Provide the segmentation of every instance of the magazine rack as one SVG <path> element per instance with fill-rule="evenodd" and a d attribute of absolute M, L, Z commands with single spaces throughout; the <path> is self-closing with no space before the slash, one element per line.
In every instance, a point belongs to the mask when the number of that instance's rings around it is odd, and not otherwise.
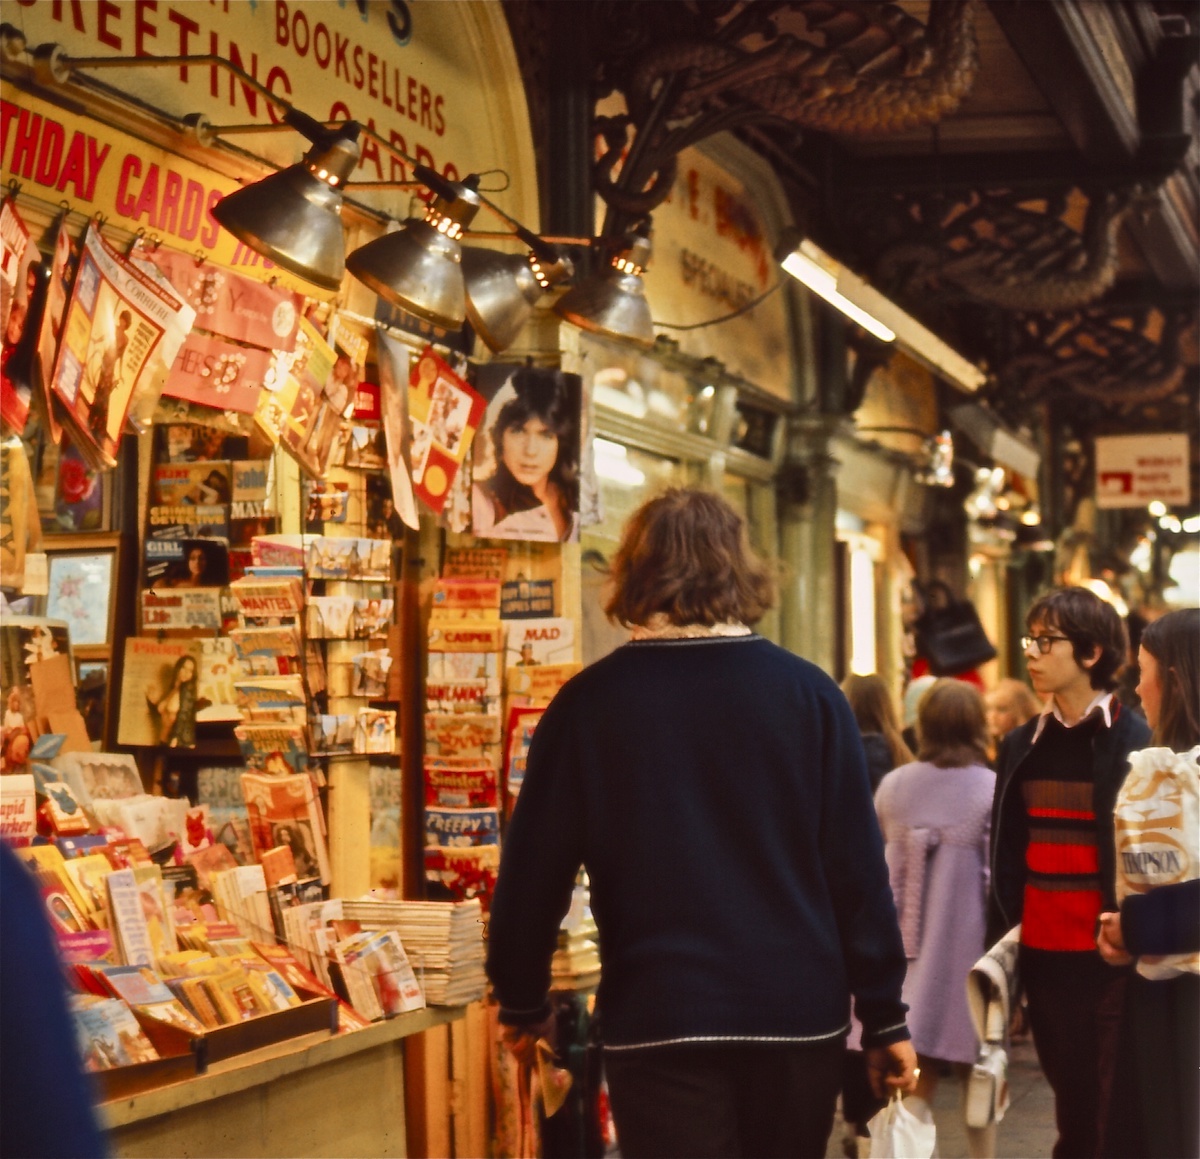
<path fill-rule="evenodd" d="M 290 1008 L 248 1019 L 243 1022 L 215 1028 L 193 1040 L 199 1073 L 205 1073 L 209 1065 L 241 1054 L 305 1035 L 320 1032 L 336 1033 L 337 1024 L 337 1001 L 331 998 L 315 998 Z"/>

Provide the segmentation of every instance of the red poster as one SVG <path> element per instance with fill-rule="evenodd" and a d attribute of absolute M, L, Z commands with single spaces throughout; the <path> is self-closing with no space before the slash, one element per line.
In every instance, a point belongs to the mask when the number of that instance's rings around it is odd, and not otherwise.
<path fill-rule="evenodd" d="M 193 331 L 185 340 L 176 357 L 163 390 L 163 394 L 207 406 L 248 414 L 254 414 L 262 390 L 264 379 L 271 367 L 272 355 L 270 351 L 250 346 L 242 346 L 219 337 Z"/>
<path fill-rule="evenodd" d="M 196 312 L 195 327 L 223 337 L 263 348 L 290 352 L 294 349 L 298 324 L 304 309 L 304 296 L 238 274 L 177 251 L 160 248 L 141 255 L 163 273 L 182 297 Z"/>

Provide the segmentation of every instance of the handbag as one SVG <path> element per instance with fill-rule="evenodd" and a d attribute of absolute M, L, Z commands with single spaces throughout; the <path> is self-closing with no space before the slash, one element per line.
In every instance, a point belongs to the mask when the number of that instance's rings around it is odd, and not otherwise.
<path fill-rule="evenodd" d="M 958 600 L 945 582 L 935 580 L 929 582 L 921 593 L 925 606 L 915 625 L 917 652 L 928 661 L 931 672 L 936 676 L 953 676 L 973 669 L 996 657 L 997 651 L 987 636 L 974 605 L 969 600 Z"/>
<path fill-rule="evenodd" d="M 871 1159 L 929 1159 L 933 1155 L 936 1143 L 936 1129 L 930 1109 L 919 1099 L 913 1102 L 921 1107 L 921 1114 L 916 1114 L 906 1104 L 898 1090 L 888 1102 L 868 1123 Z"/>
<path fill-rule="evenodd" d="M 1007 1074 L 1007 1054 L 1003 1046 L 993 1043 L 982 1043 L 979 1056 L 968 1077 L 966 1093 L 965 1120 L 968 1127 L 983 1128 L 1002 1120 L 1010 1102 Z"/>

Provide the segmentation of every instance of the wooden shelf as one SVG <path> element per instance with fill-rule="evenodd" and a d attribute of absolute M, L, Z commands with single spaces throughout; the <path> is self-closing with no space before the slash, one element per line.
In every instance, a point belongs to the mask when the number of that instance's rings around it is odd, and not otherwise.
<path fill-rule="evenodd" d="M 212 1062 L 205 1073 L 149 1091 L 101 1103 L 100 1112 L 105 1127 L 112 1130 L 263 1085 L 274 1084 L 286 1076 L 320 1067 L 387 1043 L 394 1042 L 464 1017 L 466 1007 L 431 1007 L 397 1016 L 350 1033 L 331 1037 L 327 1029 Z"/>

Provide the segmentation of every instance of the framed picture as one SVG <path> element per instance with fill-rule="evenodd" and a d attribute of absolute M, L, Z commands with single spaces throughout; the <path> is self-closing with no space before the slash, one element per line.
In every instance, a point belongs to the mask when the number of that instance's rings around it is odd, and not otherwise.
<path fill-rule="evenodd" d="M 105 738 L 105 727 L 108 705 L 109 661 L 87 661 L 76 659 L 76 705 L 83 716 L 89 739 L 103 743 Z"/>
<path fill-rule="evenodd" d="M 46 615 L 67 622 L 73 651 L 78 659 L 104 659 L 109 657 L 112 638 L 113 616 L 117 590 L 118 542 L 115 536 L 65 536 L 46 539 L 45 546 L 48 562 L 48 594 L 46 598 Z"/>

